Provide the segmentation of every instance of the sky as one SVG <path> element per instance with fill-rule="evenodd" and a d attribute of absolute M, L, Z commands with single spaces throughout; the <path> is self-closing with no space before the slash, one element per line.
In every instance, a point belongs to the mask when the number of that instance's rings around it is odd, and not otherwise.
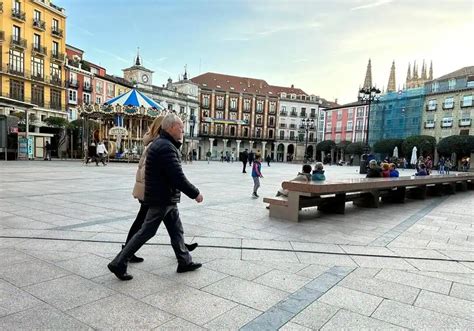
<path fill-rule="evenodd" d="M 387 87 L 391 64 L 395 61 L 397 86 L 402 87 L 407 73 L 408 63 L 416 60 L 420 69 L 422 61 L 433 61 L 434 77 L 438 77 L 463 67 L 474 65 L 474 0 L 206 0 L 55 0 L 54 3 L 66 9 L 67 19 L 67 43 L 85 51 L 85 59 L 107 68 L 107 73 L 122 76 L 122 70 L 132 65 L 138 46 L 145 67 L 154 70 L 153 83 L 162 86 L 170 76 L 175 82 L 187 64 L 189 77 L 193 77 L 206 72 L 214 72 L 263 79 L 272 85 L 294 86 L 329 100 L 344 103 L 355 101 L 358 89 L 364 80 L 368 59 L 372 61 L 373 84 L 380 88 Z"/>

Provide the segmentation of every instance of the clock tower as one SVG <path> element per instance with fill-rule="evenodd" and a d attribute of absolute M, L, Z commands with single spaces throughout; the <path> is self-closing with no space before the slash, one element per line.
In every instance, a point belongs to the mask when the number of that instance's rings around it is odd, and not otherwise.
<path fill-rule="evenodd" d="M 153 71 L 146 68 L 142 65 L 142 60 L 139 54 L 139 52 L 137 49 L 137 55 L 133 66 L 125 69 L 123 69 L 124 79 L 132 83 L 138 87 L 145 88 L 151 88 L 152 84 L 152 79 Z"/>

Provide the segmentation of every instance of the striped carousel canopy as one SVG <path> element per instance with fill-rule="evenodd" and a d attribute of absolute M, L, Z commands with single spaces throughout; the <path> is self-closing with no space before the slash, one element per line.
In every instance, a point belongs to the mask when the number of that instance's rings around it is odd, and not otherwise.
<path fill-rule="evenodd" d="M 157 110 L 162 110 L 165 108 L 159 104 L 135 89 L 133 89 L 125 93 L 106 102 L 107 105 L 111 105 L 113 106 L 117 105 L 124 106 L 136 107 L 153 108 Z"/>

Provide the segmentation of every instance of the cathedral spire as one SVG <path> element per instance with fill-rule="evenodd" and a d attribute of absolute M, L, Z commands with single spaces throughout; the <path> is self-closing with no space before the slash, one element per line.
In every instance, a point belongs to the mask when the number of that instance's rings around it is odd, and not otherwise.
<path fill-rule="evenodd" d="M 410 62 L 409 62 L 407 74 L 406 79 L 406 83 L 408 83 L 411 79 L 411 66 Z"/>
<path fill-rule="evenodd" d="M 139 66 L 143 65 L 141 63 L 141 59 L 139 53 L 139 47 L 137 47 L 137 54 L 135 62 L 135 65 Z"/>
<path fill-rule="evenodd" d="M 425 60 L 423 60 L 421 75 L 421 79 L 426 80 L 427 80 L 427 73 L 426 69 Z"/>
<path fill-rule="evenodd" d="M 415 80 L 419 79 L 418 78 L 418 69 L 416 63 L 416 59 L 414 62 L 413 73 L 412 78 Z"/>
<path fill-rule="evenodd" d="M 396 90 L 395 72 L 395 63 L 393 60 L 392 64 L 389 79 L 387 88 L 387 92 L 395 92 Z"/>
<path fill-rule="evenodd" d="M 363 88 L 368 88 L 369 90 L 372 86 L 372 80 L 371 65 L 371 61 L 369 57 L 368 66 L 367 64 L 367 69 L 365 78 Z"/>
<path fill-rule="evenodd" d="M 429 80 L 433 80 L 433 67 L 432 62 L 431 60 L 429 72 L 429 76 L 428 78 Z"/>

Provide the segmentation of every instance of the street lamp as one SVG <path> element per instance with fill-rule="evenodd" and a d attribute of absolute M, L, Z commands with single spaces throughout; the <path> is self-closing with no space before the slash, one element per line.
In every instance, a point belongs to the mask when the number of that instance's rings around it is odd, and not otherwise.
<path fill-rule="evenodd" d="M 306 134 L 305 143 L 305 154 L 304 161 L 307 162 L 308 156 L 307 150 L 308 146 L 309 130 L 314 130 L 314 119 L 304 118 L 301 123 L 300 128 L 301 130 L 305 130 L 305 136 Z"/>
<path fill-rule="evenodd" d="M 366 140 L 365 152 L 367 155 L 370 151 L 369 140 L 369 130 L 370 118 L 371 104 L 373 103 L 377 103 L 379 100 L 381 91 L 375 87 L 370 87 L 372 88 L 366 87 L 368 88 L 364 88 L 360 89 L 359 94 L 359 100 L 363 103 L 368 105 L 367 125 Z"/>

